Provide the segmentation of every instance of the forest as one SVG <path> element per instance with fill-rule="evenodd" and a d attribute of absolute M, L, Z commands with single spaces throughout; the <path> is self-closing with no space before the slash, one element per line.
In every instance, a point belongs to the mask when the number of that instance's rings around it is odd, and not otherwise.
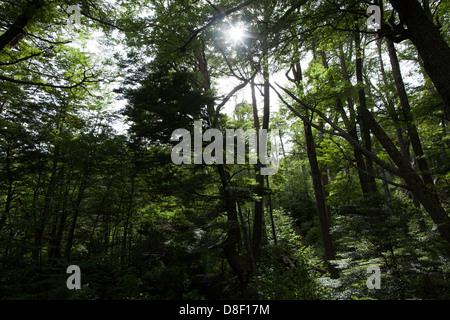
<path fill-rule="evenodd" d="M 77 0 L 0 0 L 0 300 L 450 300 L 450 1 L 442 0 Z"/>

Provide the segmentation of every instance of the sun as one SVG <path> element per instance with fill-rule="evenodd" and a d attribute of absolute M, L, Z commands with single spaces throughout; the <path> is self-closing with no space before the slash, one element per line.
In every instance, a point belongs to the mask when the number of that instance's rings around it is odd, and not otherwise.
<path fill-rule="evenodd" d="M 227 32 L 227 37 L 234 43 L 243 42 L 244 36 L 245 38 L 245 31 L 244 27 L 240 24 L 233 24 L 235 25 L 231 25 Z"/>

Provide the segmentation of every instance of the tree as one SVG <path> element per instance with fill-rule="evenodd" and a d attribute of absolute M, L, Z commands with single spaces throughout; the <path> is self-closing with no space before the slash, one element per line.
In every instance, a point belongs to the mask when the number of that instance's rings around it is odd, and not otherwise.
<path fill-rule="evenodd" d="M 445 40 L 442 36 L 439 27 L 434 24 L 427 13 L 426 8 L 422 7 L 418 0 L 411 1 L 391 0 L 389 1 L 397 13 L 400 20 L 399 24 L 393 25 L 393 29 L 398 30 L 400 37 L 410 39 L 416 47 L 423 61 L 424 67 L 442 98 L 446 107 L 444 116 L 448 119 L 450 104 L 450 89 L 448 80 L 450 48 Z"/>
<path fill-rule="evenodd" d="M 0 296 L 17 299 L 262 299 L 447 299 L 450 226 L 448 214 L 449 170 L 448 104 L 445 99 L 449 5 L 442 1 L 287 1 L 187 0 L 79 1 L 81 20 L 73 29 L 67 26 L 72 1 L 21 0 L 0 3 L 0 228 Z M 265 178 L 263 160 L 250 163 L 252 141 L 233 141 L 234 148 L 245 146 L 245 161 L 223 164 L 202 158 L 231 159 L 219 146 L 230 145 L 228 134 L 239 129 L 261 131 L 279 128 L 282 153 L 277 174 Z M 82 276 L 81 290 L 71 291 L 65 285 L 67 265 L 79 266 Z M 367 290 L 367 266 L 376 266 L 381 272 L 383 290 Z M 383 11 L 379 30 L 367 27 L 367 6 L 375 4 Z M 181 144 L 184 155 L 196 161 L 177 164 L 171 159 Z M 257 134 L 257 148 L 265 149 L 265 139 Z M 182 132 L 183 142 L 176 141 L 176 132 Z M 195 144 L 188 143 L 194 132 Z M 272 141 L 266 145 L 274 151 Z"/>

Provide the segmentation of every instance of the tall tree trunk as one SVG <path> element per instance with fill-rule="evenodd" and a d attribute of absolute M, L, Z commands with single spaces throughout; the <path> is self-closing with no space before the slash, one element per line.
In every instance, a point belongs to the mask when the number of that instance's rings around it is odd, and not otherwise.
<path fill-rule="evenodd" d="M 408 143 L 403 134 L 403 130 L 401 122 L 400 123 L 398 112 L 395 107 L 390 96 L 386 92 L 386 105 L 389 114 L 392 119 L 395 128 L 399 146 L 400 152 L 405 159 L 411 159 Z M 383 39 L 379 39 L 377 42 L 378 50 L 378 54 L 380 62 L 380 67 L 384 84 L 387 86 L 389 85 L 388 77 L 385 70 L 384 65 L 382 54 L 382 43 Z M 419 218 L 419 225 L 421 232 L 425 231 L 425 223 L 423 218 Z M 414 195 L 410 195 L 412 196 L 413 204 L 416 208 L 420 208 L 420 204 Z M 383 185 L 385 190 L 389 188 L 387 184 L 384 180 Z M 398 72 L 400 69 L 397 62 Z M 386 176 L 386 172 L 384 175 Z"/>
<path fill-rule="evenodd" d="M 274 242 L 275 246 L 277 246 L 277 238 L 275 224 L 273 215 L 273 211 L 271 195 L 269 193 L 268 197 L 268 201 L 270 217 L 271 221 L 272 235 Z M 266 183 L 268 189 L 269 187 L 269 178 L 270 177 L 266 176 Z"/>
<path fill-rule="evenodd" d="M 85 163 L 83 176 L 80 182 L 77 199 L 75 205 L 72 221 L 67 240 L 65 251 L 65 258 L 70 261 L 72 247 L 73 245 L 74 235 L 81 206 L 82 198 L 83 200 L 85 190 L 87 186 L 88 179 L 89 173 L 89 164 Z"/>
<path fill-rule="evenodd" d="M 222 184 L 222 188 L 227 214 L 227 236 L 223 246 L 223 250 L 226 258 L 230 266 L 237 275 L 241 288 L 242 293 L 245 297 L 247 293 L 247 279 L 245 277 L 245 268 L 242 264 L 239 257 L 239 247 L 242 239 L 241 236 L 235 201 L 229 189 L 229 175 L 227 174 L 223 165 L 217 165 L 217 167 Z"/>
<path fill-rule="evenodd" d="M 61 215 L 55 241 L 54 246 L 54 252 L 53 257 L 56 258 L 60 258 L 61 256 L 61 242 L 63 237 L 65 226 L 66 220 L 67 222 L 68 211 L 65 207 Z"/>
<path fill-rule="evenodd" d="M 24 29 L 30 21 L 36 14 L 38 10 L 44 6 L 44 0 L 32 0 L 26 7 L 23 12 L 14 22 L 0 37 L 0 51 L 4 49 L 7 46 L 11 44 L 17 44 L 21 39 L 25 33 Z"/>
<path fill-rule="evenodd" d="M 57 195 L 58 200 L 57 204 L 54 210 L 53 224 L 50 239 L 50 246 L 48 255 L 50 259 L 53 258 L 60 258 L 60 246 L 61 240 L 59 232 L 64 230 L 65 219 L 67 218 L 66 202 L 65 200 L 68 193 L 67 189 L 60 187 L 58 197 Z M 58 174 L 58 181 L 64 181 L 65 168 L 64 159 Z M 62 229 L 60 228 L 61 224 L 63 227 Z"/>
<path fill-rule="evenodd" d="M 264 209 L 262 196 L 259 200 L 255 201 L 254 206 L 253 230 L 252 235 L 252 250 L 255 261 L 257 263 L 259 262 L 261 245 L 262 241 L 263 221 Z M 259 136 L 260 128 L 259 117 L 257 108 L 257 104 L 255 90 L 255 85 L 253 80 L 251 81 L 252 103 L 254 119 L 254 126 L 257 133 L 257 138 L 256 149 L 259 150 L 260 144 L 260 134 Z M 258 185 L 261 190 L 263 189 L 264 185 L 264 181 L 262 176 L 260 172 L 261 168 L 261 164 L 259 160 L 255 166 L 255 181 Z"/>
<path fill-rule="evenodd" d="M 400 122 L 398 113 L 392 101 L 392 97 L 386 91 L 385 96 L 386 102 L 385 102 L 389 115 L 393 122 L 395 128 L 399 146 L 400 147 L 400 151 L 404 157 L 410 158 L 409 147 L 408 149 L 407 143 L 403 134 L 402 126 Z M 377 41 L 378 52 L 378 56 L 380 63 L 380 67 L 381 73 L 383 80 L 384 85 L 387 86 L 389 85 L 388 77 L 385 70 L 384 63 L 382 55 L 382 38 Z"/>
<path fill-rule="evenodd" d="M 52 165 L 50 174 L 49 181 L 45 195 L 44 202 L 42 209 L 40 213 L 36 218 L 34 237 L 33 243 L 32 254 L 32 260 L 36 263 L 40 260 L 40 256 L 42 248 L 42 242 L 45 229 L 46 225 L 52 214 L 52 202 L 54 205 L 54 195 L 56 190 L 57 174 L 58 165 L 60 153 L 61 149 L 59 143 L 55 143 L 55 145 L 52 160 Z"/>
<path fill-rule="evenodd" d="M 228 263 L 236 274 L 238 278 L 243 296 L 247 296 L 247 280 L 245 277 L 245 267 L 241 262 L 239 256 L 239 248 L 242 240 L 240 230 L 237 211 L 236 210 L 236 202 L 231 193 L 229 187 L 229 175 L 222 164 L 216 165 L 222 185 L 222 193 L 227 214 L 227 220 L 226 239 L 223 244 L 223 250 Z M 200 72 L 202 76 L 202 82 L 203 90 L 207 92 L 211 90 L 211 84 L 205 52 L 205 45 L 203 42 L 200 48 L 195 48 L 194 53 L 197 59 Z M 214 103 L 209 103 L 207 106 L 208 115 L 210 120 L 209 123 L 212 127 L 216 127 L 218 119 L 215 115 Z"/>
<path fill-rule="evenodd" d="M 202 86 L 204 91 L 209 92 L 211 89 L 211 81 L 208 69 L 208 63 L 205 52 L 205 45 L 203 41 L 200 46 L 194 49 L 194 54 L 197 60 L 199 70 L 202 76 Z M 218 118 L 216 114 L 214 103 L 215 102 L 211 101 L 207 103 L 207 111 L 209 123 L 208 123 L 211 127 L 216 128 L 217 126 Z"/>
<path fill-rule="evenodd" d="M 305 122 L 304 123 L 304 130 L 306 142 L 308 159 L 310 165 L 311 175 L 316 203 L 316 207 L 323 244 L 324 248 L 325 260 L 330 277 L 335 279 L 340 277 L 338 271 L 329 261 L 335 259 L 335 250 L 333 241 L 330 232 L 330 220 L 327 212 L 325 195 L 322 180 L 322 176 L 317 157 L 315 143 L 311 125 Z M 300 91 L 303 91 L 303 76 L 300 62 L 296 61 L 294 65 L 294 79 Z M 309 118 L 309 111 L 305 117 Z"/>
<path fill-rule="evenodd" d="M 251 238 L 249 234 L 249 230 L 246 225 L 244 217 L 242 213 L 241 206 L 239 202 L 240 201 L 236 201 L 242 231 L 244 243 L 245 247 L 247 251 L 250 267 L 250 275 L 253 275 L 256 271 L 257 268 L 252 249 L 251 242 Z"/>
<path fill-rule="evenodd" d="M 367 172 L 366 165 L 363 154 L 358 148 L 354 147 L 353 152 L 355 159 L 356 165 L 358 169 L 358 175 L 362 192 L 364 196 L 370 195 L 371 191 L 369 183 L 369 178 Z M 356 113 L 354 109 L 354 105 L 353 100 L 349 95 L 347 98 L 347 107 L 349 111 L 350 118 L 348 119 L 347 130 L 352 137 L 355 141 L 359 141 L 356 123 Z M 343 78 L 347 83 L 351 84 L 350 78 L 347 71 L 347 67 L 343 50 L 342 45 L 339 47 L 340 62 Z M 345 118 L 347 117 L 344 110 L 341 115 Z"/>
<path fill-rule="evenodd" d="M 6 170 L 8 183 L 6 199 L 5 204 L 4 211 L 1 215 L 0 222 L 0 233 L 6 221 L 7 216 L 9 216 L 10 212 L 11 205 L 13 197 L 13 190 L 14 180 L 11 168 L 12 163 L 11 162 L 11 146 L 8 142 L 7 144 L 6 155 Z"/>
<path fill-rule="evenodd" d="M 126 264 L 128 252 L 127 245 L 127 240 L 130 232 L 129 227 L 132 214 L 135 186 L 135 175 L 136 177 L 135 173 L 131 178 L 131 187 L 129 195 L 129 202 L 127 207 L 122 240 L 122 250 L 121 254 L 122 258 L 122 264 Z"/>
<path fill-rule="evenodd" d="M 411 143 L 422 178 L 426 184 L 433 185 L 433 180 L 429 171 L 429 167 L 427 161 L 424 157 L 424 153 L 418 131 L 411 114 L 411 109 L 402 76 L 399 62 L 394 44 L 390 39 L 386 39 L 386 42 L 388 49 L 390 59 L 395 83 L 400 100 L 400 103 L 404 120 L 407 126 L 407 129 Z"/>
<path fill-rule="evenodd" d="M 337 269 L 328 261 L 335 259 L 335 251 L 333 241 L 330 232 L 330 225 L 327 212 L 325 199 L 319 166 L 317 158 L 313 134 L 311 126 L 305 123 L 304 128 L 307 148 L 307 152 L 310 165 L 312 181 L 316 201 L 316 205 L 320 227 L 321 234 L 324 246 L 325 260 L 329 272 L 332 278 L 338 278 L 339 276 Z"/>
<path fill-rule="evenodd" d="M 363 110 L 368 110 L 366 96 L 364 87 L 363 70 L 363 57 L 364 53 L 361 47 L 361 39 L 359 34 L 355 34 L 355 41 L 356 63 L 356 75 L 358 87 L 358 97 L 359 103 L 357 109 L 358 118 L 361 119 Z M 377 191 L 373 161 L 367 157 L 365 162 L 367 174 L 368 186 L 369 187 L 368 191 L 365 195 L 370 201 L 373 205 L 376 204 Z M 359 121 L 360 129 L 362 134 L 363 144 L 367 150 L 372 151 L 372 145 L 370 128 L 363 121 Z"/>
<path fill-rule="evenodd" d="M 269 30 L 267 29 L 263 32 L 261 41 L 262 53 L 262 73 L 264 82 L 263 87 L 264 101 L 262 125 L 261 129 L 268 131 L 270 116 L 270 90 L 269 53 Z M 255 212 L 253 224 L 253 236 L 252 240 L 253 252 L 256 263 L 259 262 L 261 246 L 263 242 L 263 236 L 265 236 L 264 219 L 264 199 L 261 194 L 261 200 L 255 203 Z M 259 124 L 259 118 L 256 123 L 257 116 L 256 103 L 253 91 L 252 96 L 255 119 L 255 129 L 257 130 L 258 144 L 257 142 L 258 156 L 260 148 L 263 148 L 260 138 L 259 131 L 260 131 Z M 274 7 L 265 2 L 264 7 L 264 21 L 267 25 L 270 20 L 273 13 Z M 262 165 L 259 160 L 256 166 L 256 181 L 259 185 L 261 192 L 264 187 L 264 180 L 260 172 Z"/>
<path fill-rule="evenodd" d="M 439 29 L 429 18 L 425 9 L 423 8 L 418 0 L 389 0 L 395 10 L 399 15 L 401 23 L 407 26 L 405 33 L 406 37 L 410 39 L 416 47 L 423 61 L 424 68 L 434 84 L 438 92 L 444 101 L 445 107 L 445 116 L 450 121 L 450 83 L 449 79 L 450 71 L 450 48 L 441 34 Z"/>
<path fill-rule="evenodd" d="M 270 114 L 270 84 L 269 59 L 268 40 L 268 36 L 266 35 L 263 41 L 262 45 L 263 49 L 262 48 L 263 60 L 263 76 L 264 84 L 263 82 L 264 96 L 263 121 L 262 125 L 262 129 L 268 130 L 269 126 Z"/>
<path fill-rule="evenodd" d="M 67 219 L 69 212 L 70 209 L 68 208 L 67 207 L 70 202 L 70 189 L 68 186 L 62 196 L 65 199 L 63 207 L 62 207 L 59 221 L 58 228 L 56 231 L 55 240 L 54 239 L 53 256 L 55 258 L 61 258 L 61 245 L 63 237 Z M 65 184 L 65 185 L 70 186 L 72 181 L 68 177 L 68 179 Z M 64 163 L 63 166 L 62 170 L 64 170 Z M 70 177 L 70 174 L 67 176 Z"/>
<path fill-rule="evenodd" d="M 375 120 L 369 110 L 365 109 L 361 109 L 361 117 L 364 122 L 371 130 L 398 168 L 400 177 L 404 179 L 408 187 L 413 194 L 420 202 L 436 225 L 441 236 L 450 244 L 450 219 L 441 204 L 435 190 L 427 186 L 416 172 L 411 168 L 409 159 L 404 158 L 387 134 Z"/>

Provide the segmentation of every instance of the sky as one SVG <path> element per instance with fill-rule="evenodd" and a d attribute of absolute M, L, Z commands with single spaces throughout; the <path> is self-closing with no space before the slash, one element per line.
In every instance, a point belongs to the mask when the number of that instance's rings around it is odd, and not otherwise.
<path fill-rule="evenodd" d="M 108 47 L 101 43 L 105 36 L 101 31 L 96 31 L 84 44 L 72 31 L 73 41 L 73 46 L 92 53 L 97 63 L 101 63 L 102 60 L 112 56 L 116 52 L 125 53 L 124 47 L 114 47 L 113 51 L 111 47 Z M 252 103 L 250 84 L 235 94 L 224 107 L 223 112 L 230 116 L 233 116 L 235 105 L 242 102 Z M 237 79 L 231 77 L 229 78 L 216 79 L 216 88 L 215 88 L 220 96 L 228 94 L 235 87 L 240 83 Z M 287 80 L 284 71 L 270 75 L 270 80 L 273 86 L 276 82 L 281 85 L 286 84 Z M 107 110 L 114 112 L 119 112 L 126 104 L 126 100 L 118 100 L 117 96 Z M 124 121 L 125 120 L 119 120 L 111 124 L 114 129 L 120 133 L 124 133 L 128 127 Z M 271 92 L 271 111 L 274 112 L 278 111 L 279 107 L 279 103 L 278 98 L 274 92 Z M 257 89 L 256 93 L 258 104 L 258 108 L 261 109 L 263 105 L 263 97 Z M 233 31 L 228 34 L 231 40 L 241 31 L 233 27 Z M 121 84 L 117 83 L 114 86 L 115 88 Z M 239 41 L 245 42 L 245 39 L 240 39 Z"/>
<path fill-rule="evenodd" d="M 87 41 L 84 49 L 93 54 L 98 58 L 98 63 L 107 58 L 112 56 L 115 52 L 126 53 L 122 46 L 106 47 L 99 41 L 106 36 L 99 31 L 93 34 Z M 252 103 L 250 85 L 247 85 L 244 89 L 240 90 L 223 108 L 223 112 L 232 117 L 234 110 L 236 104 L 243 102 Z M 245 30 L 243 25 L 230 25 L 230 28 L 225 33 L 229 40 L 234 45 L 245 45 Z M 239 84 L 239 79 L 231 78 L 222 78 L 216 80 L 216 89 L 219 95 L 225 96 Z M 414 65 L 407 61 L 402 61 L 402 71 L 406 81 L 413 84 L 418 84 L 417 76 L 409 75 Z M 285 74 L 286 70 L 270 75 L 271 84 L 275 86 L 275 83 L 286 86 L 289 82 Z M 108 109 L 117 113 L 125 106 L 126 101 L 114 98 L 112 103 Z M 271 91 L 271 112 L 277 112 L 281 104 L 275 92 Z M 127 126 L 123 119 L 119 120 L 111 124 L 114 129 L 120 133 L 125 133 Z M 263 98 L 258 89 L 256 90 L 258 107 L 261 111 L 263 104 Z M 302 67 L 305 71 L 312 58 L 310 53 L 302 62 Z M 74 46 L 83 47 L 82 42 L 72 31 Z M 390 69 L 389 59 L 384 55 L 385 69 Z M 370 50 L 374 50 L 375 43 L 373 41 Z M 121 83 L 117 83 L 113 85 L 116 87 Z M 256 79 L 261 83 L 262 79 Z M 119 36 L 118 31 L 115 37 Z"/>

